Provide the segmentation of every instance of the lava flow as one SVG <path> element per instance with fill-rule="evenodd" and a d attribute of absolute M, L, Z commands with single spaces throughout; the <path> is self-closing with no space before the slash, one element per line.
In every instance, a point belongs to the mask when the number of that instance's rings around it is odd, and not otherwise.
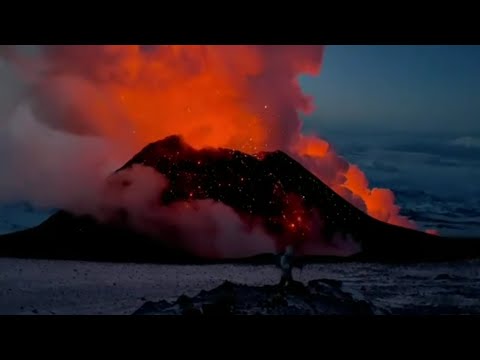
<path fill-rule="evenodd" d="M 348 201 L 375 218 L 389 223 L 414 228 L 415 224 L 400 215 L 392 191 L 385 189 L 371 189 L 362 171 L 339 156 L 327 142 L 316 137 L 302 135 L 300 113 L 310 113 L 314 110 L 312 99 L 303 93 L 298 80 L 300 75 L 317 75 L 320 71 L 324 50 L 323 46 L 44 46 L 35 55 L 23 56 L 13 48 L 3 50 L 4 58 L 15 65 L 28 89 L 29 96 L 24 104 L 42 126 L 38 131 L 48 132 L 48 139 L 70 136 L 83 145 L 83 139 L 101 139 L 111 145 L 102 153 L 97 151 L 93 157 L 96 161 L 106 161 L 118 155 L 118 150 L 132 153 L 146 144 L 177 133 L 195 149 L 220 147 L 238 150 L 251 155 L 266 151 L 283 150 L 303 165 Z M 74 141 L 56 142 L 50 145 L 30 148 L 22 160 L 33 158 L 32 169 L 38 166 L 45 179 L 40 192 L 30 189 L 27 197 L 33 202 L 41 194 L 43 204 L 66 207 L 70 210 L 77 206 L 72 202 L 58 202 L 58 194 L 61 189 L 69 189 L 61 195 L 68 198 L 73 193 L 72 188 L 85 188 L 85 182 L 77 168 L 88 151 L 74 151 L 75 158 L 66 150 Z M 271 228 L 279 221 L 288 225 L 292 233 L 303 233 L 309 221 L 301 205 L 303 199 L 287 196 L 279 186 L 278 197 L 293 204 L 280 220 L 271 218 Z M 235 174 L 228 174 L 219 181 L 194 190 L 196 196 L 213 192 L 212 187 L 235 192 L 241 179 L 235 178 Z M 248 204 L 262 196 L 261 191 L 249 189 L 252 194 L 250 202 L 241 205 L 248 215 Z M 77 176 L 67 178 L 71 186 L 65 186 L 65 170 L 70 168 L 74 163 Z M 186 172 L 183 178 L 171 178 L 176 184 L 188 184 L 191 176 Z M 58 166 L 42 166 L 52 156 L 58 159 Z M 186 191 L 180 195 L 186 198 L 193 195 L 193 190 Z M 16 141 L 10 141 L 12 148 L 10 153 L 15 153 Z M 47 199 L 49 193 L 56 194 L 55 201 Z M 13 174 L 17 170 L 14 163 L 8 170 Z M 84 167 L 83 172 L 92 172 L 91 168 Z M 12 192 L 12 188 L 3 186 L 4 190 Z M 71 185 L 75 180 L 79 182 L 78 186 Z M 22 191 L 15 182 L 15 190 Z"/>

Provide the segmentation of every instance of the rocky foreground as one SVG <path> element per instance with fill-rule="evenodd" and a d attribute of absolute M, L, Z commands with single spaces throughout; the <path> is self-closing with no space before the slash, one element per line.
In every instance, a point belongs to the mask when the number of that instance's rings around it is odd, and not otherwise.
<path fill-rule="evenodd" d="M 384 310 L 379 309 L 367 301 L 354 299 L 352 295 L 341 290 L 341 282 L 333 280 L 323 279 L 309 281 L 307 285 L 297 281 L 287 286 L 281 287 L 277 285 L 251 286 L 232 283 L 227 281 L 218 287 L 208 291 L 203 290 L 194 297 L 180 296 L 175 302 L 171 303 L 163 300 L 158 302 L 147 302 L 132 315 L 368 315 L 387 314 Z"/>

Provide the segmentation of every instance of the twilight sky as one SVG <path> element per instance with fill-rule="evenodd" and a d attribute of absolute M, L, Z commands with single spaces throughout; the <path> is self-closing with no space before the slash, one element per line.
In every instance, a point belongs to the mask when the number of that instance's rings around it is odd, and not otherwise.
<path fill-rule="evenodd" d="M 316 99 L 317 110 L 306 122 L 306 127 L 320 130 L 324 128 L 356 128 L 376 130 L 417 131 L 434 132 L 470 135 L 480 132 L 480 46 L 463 46 L 397 45 L 393 46 L 379 45 L 352 45 L 342 46 L 332 45 L 326 47 L 323 69 L 319 78 L 305 78 L 301 80 L 302 87 Z"/>

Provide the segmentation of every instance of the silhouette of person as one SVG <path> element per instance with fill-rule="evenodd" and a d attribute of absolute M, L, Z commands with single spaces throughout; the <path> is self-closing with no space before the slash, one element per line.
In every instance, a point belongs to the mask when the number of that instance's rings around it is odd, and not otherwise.
<path fill-rule="evenodd" d="M 280 261 L 280 266 L 282 273 L 280 282 L 280 286 L 287 286 L 293 282 L 292 269 L 293 271 L 293 263 L 294 249 L 292 245 L 288 245 L 290 246 L 287 246 L 285 251 L 283 255 L 281 256 Z"/>

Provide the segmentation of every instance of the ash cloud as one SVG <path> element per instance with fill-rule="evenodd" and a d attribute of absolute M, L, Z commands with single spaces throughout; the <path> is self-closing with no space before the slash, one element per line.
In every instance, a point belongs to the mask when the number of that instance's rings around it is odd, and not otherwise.
<path fill-rule="evenodd" d="M 100 138 L 82 137 L 56 131 L 49 128 L 36 121 L 32 109 L 25 105 L 21 105 L 12 115 L 10 121 L 0 125 L 0 167 L 2 174 L 0 178 L 0 202 L 19 201 L 28 201 L 39 207 L 53 207 L 73 209 L 88 198 L 111 171 L 121 163 L 114 145 Z"/>
<path fill-rule="evenodd" d="M 82 208 L 84 202 L 89 201 L 107 175 L 119 167 L 134 150 L 127 141 L 124 145 L 116 138 L 114 142 L 111 137 L 102 136 L 100 129 L 101 119 L 86 115 L 81 109 L 89 109 L 83 102 L 85 92 L 97 93 L 93 84 L 87 84 L 80 78 L 49 76 L 47 64 L 38 47 L 7 47 L 3 46 L 0 50 L 0 170 L 0 202 L 26 201 L 38 207 L 73 209 Z"/>

